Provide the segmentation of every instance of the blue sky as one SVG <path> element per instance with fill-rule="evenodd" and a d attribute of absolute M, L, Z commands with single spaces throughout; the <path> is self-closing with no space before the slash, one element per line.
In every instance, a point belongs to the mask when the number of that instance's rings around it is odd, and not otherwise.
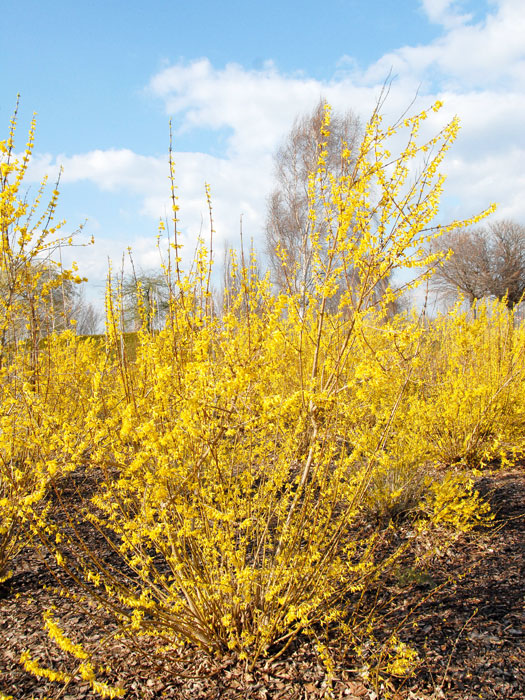
<path fill-rule="evenodd" d="M 464 128 L 445 165 L 448 176 L 442 216 L 467 216 L 497 200 L 499 217 L 512 217 L 525 223 L 525 136 L 525 3 L 521 0 L 398 0 L 265 1 L 183 2 L 123 0 L 49 1 L 4 0 L 2 12 L 0 127 L 5 134 L 18 92 L 22 94 L 17 144 L 22 148 L 32 111 L 37 112 L 37 141 L 31 177 L 35 184 L 46 171 L 53 177 L 61 163 L 64 167 L 59 208 L 71 231 L 87 218 L 85 233 L 96 237 L 95 247 L 75 251 L 81 267 L 96 286 L 104 278 L 108 255 L 116 261 L 129 244 L 140 267 L 156 265 L 154 245 L 158 219 L 166 214 L 168 189 L 167 170 L 168 121 L 173 118 L 182 225 L 189 249 L 206 218 L 204 181 L 211 183 L 218 246 L 236 242 L 241 214 L 246 235 L 262 245 L 265 202 L 272 185 L 272 153 L 288 131 L 295 116 L 311 109 L 322 94 L 339 110 L 351 109 L 366 121 L 389 71 L 395 76 L 385 116 L 395 118 L 417 97 L 413 109 L 424 108 L 439 98 L 446 104 L 434 126 L 458 113 Z"/>

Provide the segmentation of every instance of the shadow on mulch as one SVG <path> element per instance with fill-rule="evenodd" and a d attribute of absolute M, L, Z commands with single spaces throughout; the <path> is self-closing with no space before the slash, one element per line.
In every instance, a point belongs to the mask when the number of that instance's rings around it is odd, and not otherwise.
<path fill-rule="evenodd" d="M 450 584 L 438 591 L 419 607 L 417 613 L 417 626 L 410 630 L 410 640 L 422 653 L 424 663 L 415 680 L 409 686 L 416 700 L 424 689 L 428 694 L 432 688 L 441 687 L 443 698 L 467 700 L 474 699 L 523 700 L 525 696 L 525 614 L 524 603 L 525 557 L 525 471 L 516 469 L 508 472 L 487 473 L 476 485 L 480 493 L 490 501 L 496 520 L 494 528 L 487 532 L 475 532 L 463 537 L 454 547 L 435 560 L 428 569 L 429 576 L 437 582 L 451 580 Z"/>
<path fill-rule="evenodd" d="M 461 538 L 454 547 L 435 557 L 426 569 L 425 575 L 401 590 L 402 604 L 385 621 L 392 630 L 412 607 L 417 606 L 414 625 L 407 625 L 399 635 L 419 651 L 421 664 L 415 676 L 402 683 L 395 696 L 396 700 L 522 700 L 525 696 L 525 621 L 523 587 L 525 571 L 525 473 L 522 468 L 501 472 L 486 471 L 478 484 L 479 491 L 489 499 L 496 514 L 497 525 L 490 531 L 475 532 Z M 95 697 L 85 682 L 77 678 L 62 692 L 60 686 L 26 673 L 18 661 L 25 648 L 45 666 L 75 672 L 75 665 L 49 640 L 42 624 L 42 612 L 54 606 L 64 630 L 77 639 L 82 639 L 90 649 L 101 646 L 93 655 L 97 663 L 109 663 L 112 669 L 103 680 L 123 685 L 128 699 L 152 700 L 162 698 L 202 700 L 220 699 L 229 700 L 314 700 L 325 697 L 326 687 L 324 673 L 311 642 L 306 640 L 296 644 L 286 658 L 280 659 L 267 668 L 262 661 L 251 675 L 245 674 L 233 660 L 224 659 L 219 666 L 197 651 L 191 659 L 153 669 L 149 660 L 120 641 L 102 642 L 115 627 L 109 618 L 103 627 L 93 622 L 89 607 L 82 609 L 74 600 L 58 595 L 53 575 L 36 551 L 27 548 L 14 561 L 14 576 L 0 587 L 0 699 L 3 692 L 17 700 L 60 697 L 64 700 L 87 700 Z M 333 698 L 381 700 L 354 672 L 340 669 L 332 687 Z"/>

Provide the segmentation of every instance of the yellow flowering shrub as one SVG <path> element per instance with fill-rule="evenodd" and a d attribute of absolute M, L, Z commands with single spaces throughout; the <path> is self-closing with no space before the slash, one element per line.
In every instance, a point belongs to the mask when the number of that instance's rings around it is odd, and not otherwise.
<path fill-rule="evenodd" d="M 415 472 L 431 458 L 416 425 L 407 426 L 427 330 L 415 321 L 387 321 L 386 308 L 400 294 L 386 283 L 395 270 L 427 265 L 438 258 L 426 252 L 428 242 L 440 232 L 471 221 L 430 230 L 443 182 L 436 170 L 458 127 L 455 120 L 428 144 L 416 145 L 422 115 L 407 119 L 399 128 L 408 130 L 408 146 L 394 159 L 386 146 L 393 133 L 376 113 L 368 125 L 357 162 L 340 178 L 326 171 L 324 148 L 320 150 L 318 171 L 310 176 L 311 198 L 320 197 L 324 211 L 323 238 L 317 225 L 312 236 L 315 287 L 302 298 L 291 292 L 273 295 L 268 279 L 256 276 L 252 262 L 233 264 L 234 284 L 222 314 L 214 316 L 209 299 L 210 254 L 202 242 L 191 275 L 182 273 L 177 238 L 165 270 L 172 293 L 165 329 L 152 333 L 145 320 L 134 358 L 128 357 L 120 325 L 119 291 L 108 286 L 106 363 L 91 374 L 105 408 L 93 400 L 85 421 L 94 439 L 90 461 L 104 476 L 98 492 L 86 509 L 86 517 L 112 541 L 133 576 L 124 579 L 91 561 L 88 576 L 118 606 L 120 617 L 134 635 L 153 634 L 199 644 L 213 654 L 233 650 L 253 662 L 319 622 L 329 620 L 352 592 L 359 591 L 380 572 L 385 562 L 375 556 L 378 535 L 360 533 L 357 525 L 371 499 L 381 498 L 378 483 L 392 476 L 391 502 L 406 489 L 406 473 Z M 430 143 L 435 152 L 415 184 L 408 182 L 411 160 L 426 153 Z M 337 293 L 339 300 L 334 313 L 327 304 Z M 384 283 L 387 291 L 379 299 L 375 290 Z M 328 134 L 329 111 L 322 129 Z M 320 209 L 312 203 L 311 218 Z"/>
<path fill-rule="evenodd" d="M 327 171 L 324 145 L 320 148 L 317 172 L 310 174 L 313 287 L 298 294 L 291 289 L 274 295 L 268 278 L 258 276 L 254 259 L 232 260 L 232 282 L 220 314 L 215 311 L 210 292 L 212 251 L 201 241 L 190 273 L 182 271 L 172 162 L 174 240 L 162 268 L 171 294 L 164 328 L 153 332 L 147 309 L 138 308 L 144 322 L 131 353 L 122 328 L 122 293 L 109 275 L 105 342 L 97 345 L 68 333 L 50 336 L 39 348 L 38 364 L 31 365 L 26 345 L 10 361 L 10 373 L 18 378 L 24 361 L 29 368 L 26 380 L 3 385 L 2 430 L 11 440 L 0 445 L 4 463 L 34 465 L 35 484 L 4 479 L 20 501 L 38 503 L 51 477 L 76 467 L 97 471 L 97 490 L 70 519 L 82 518 L 105 537 L 113 559 L 100 556 L 69 532 L 39 509 L 22 508 L 61 564 L 120 621 L 131 637 L 156 636 L 164 649 L 191 642 L 216 655 L 233 652 L 248 664 L 279 654 L 301 633 L 314 633 L 326 668 L 331 662 L 320 632 L 337 624 L 352 630 L 353 605 L 408 546 L 383 522 L 403 513 L 414 520 L 414 537 L 465 530 L 488 515 L 468 473 L 452 469 L 523 449 L 522 332 L 497 305 L 480 308 L 476 320 L 458 310 L 429 323 L 412 316 L 389 317 L 390 306 L 404 290 L 389 286 L 392 273 L 409 268 L 426 270 L 441 254 L 428 252 L 431 239 L 443 232 L 476 222 L 481 217 L 432 228 L 444 180 L 437 170 L 459 127 L 455 119 L 430 141 L 419 143 L 418 134 L 425 112 L 388 128 L 376 112 L 367 126 L 357 159 L 347 161 L 339 176 Z M 412 670 L 418 656 L 394 636 L 381 662 L 389 674 L 402 675 Z M 388 145 L 397 132 L 406 132 L 406 148 L 392 156 Z M 104 690 L 94 683 L 87 658 L 80 672 L 98 693 Z M 47 628 L 58 643 L 68 643 L 50 622 Z M 328 136 L 330 112 L 327 108 L 322 133 Z M 424 272 L 405 287 L 413 287 L 430 273 Z M 21 399 L 31 409 L 21 413 Z"/>
<path fill-rule="evenodd" d="M 81 662 L 74 673 L 65 673 L 45 666 L 41 666 L 38 661 L 33 658 L 29 650 L 25 650 L 21 655 L 20 662 L 28 672 L 39 678 L 45 678 L 52 682 L 69 685 L 76 675 L 89 684 L 94 693 L 103 698 L 111 699 L 124 697 L 125 691 L 121 688 L 112 686 L 97 679 L 94 667 L 88 660 L 89 656 L 81 644 L 72 641 L 63 631 L 54 619 L 52 610 L 47 610 L 43 615 L 46 628 L 50 637 L 57 645 L 61 649 Z"/>

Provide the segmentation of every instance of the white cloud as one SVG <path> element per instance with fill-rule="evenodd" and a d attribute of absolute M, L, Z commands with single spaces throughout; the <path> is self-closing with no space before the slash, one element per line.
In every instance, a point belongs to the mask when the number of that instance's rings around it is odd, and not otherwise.
<path fill-rule="evenodd" d="M 460 4 L 455 0 L 421 0 L 423 9 L 430 20 L 447 28 L 451 28 L 463 24 L 471 19 L 471 14 L 461 12 Z"/>
<path fill-rule="evenodd" d="M 499 0 L 481 22 L 469 23 L 470 16 L 457 14 L 454 9 L 455 3 L 444 0 L 423 0 L 422 4 L 430 18 L 441 18 L 441 22 L 447 27 L 447 31 L 429 45 L 405 46 L 387 54 L 365 71 L 363 78 L 367 84 L 380 80 L 391 67 L 395 74 L 431 85 L 439 81 L 442 85 L 454 87 L 459 93 L 466 87 L 485 90 L 489 86 L 496 90 L 510 90 L 523 75 L 525 60 L 525 4 L 520 0 Z"/>
<path fill-rule="evenodd" d="M 34 180 L 41 180 L 46 173 L 55 179 L 62 165 L 61 183 L 65 184 L 86 180 L 93 182 L 103 191 L 114 191 L 122 188 L 132 192 L 143 193 L 149 189 L 156 190 L 162 178 L 166 176 L 166 163 L 155 157 L 139 155 L 128 149 L 111 149 L 107 150 L 95 150 L 87 153 L 70 156 L 59 155 L 54 158 L 49 154 L 41 154 L 32 160 L 29 176 Z"/>
<path fill-rule="evenodd" d="M 153 94 L 164 99 L 167 112 L 182 119 L 183 128 L 200 127 L 215 129 L 226 127 L 232 129 L 230 144 L 230 155 L 245 157 L 254 152 L 270 152 L 282 134 L 282 124 L 290 124 L 297 113 L 308 109 L 323 88 L 317 81 L 300 76 L 284 76 L 269 62 L 260 70 L 246 70 L 241 66 L 231 63 L 223 69 L 215 69 L 207 58 L 187 64 L 183 63 L 168 67 L 155 76 L 150 83 L 150 89 Z"/>

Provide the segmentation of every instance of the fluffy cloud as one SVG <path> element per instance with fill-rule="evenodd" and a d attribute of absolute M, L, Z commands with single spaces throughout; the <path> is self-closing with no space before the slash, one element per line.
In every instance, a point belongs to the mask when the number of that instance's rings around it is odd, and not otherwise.
<path fill-rule="evenodd" d="M 429 86 L 451 87 L 460 94 L 465 88 L 483 90 L 490 88 L 498 93 L 505 90 L 521 89 L 524 74 L 525 60 L 525 46 L 523 39 L 525 32 L 525 4 L 520 0 L 499 0 L 480 22 L 473 21 L 471 15 L 460 13 L 456 8 L 458 4 L 444 0 L 423 0 L 422 5 L 429 18 L 444 25 L 446 31 L 431 44 L 420 46 L 406 46 L 387 54 L 364 72 L 363 79 L 368 83 L 380 80 L 391 67 L 394 73 L 413 81 L 420 81 Z"/>
<path fill-rule="evenodd" d="M 425 12 L 430 20 L 447 28 L 451 28 L 455 26 L 463 24 L 471 19 L 471 15 L 466 13 L 462 13 L 455 0 L 422 0 L 421 3 Z"/>

